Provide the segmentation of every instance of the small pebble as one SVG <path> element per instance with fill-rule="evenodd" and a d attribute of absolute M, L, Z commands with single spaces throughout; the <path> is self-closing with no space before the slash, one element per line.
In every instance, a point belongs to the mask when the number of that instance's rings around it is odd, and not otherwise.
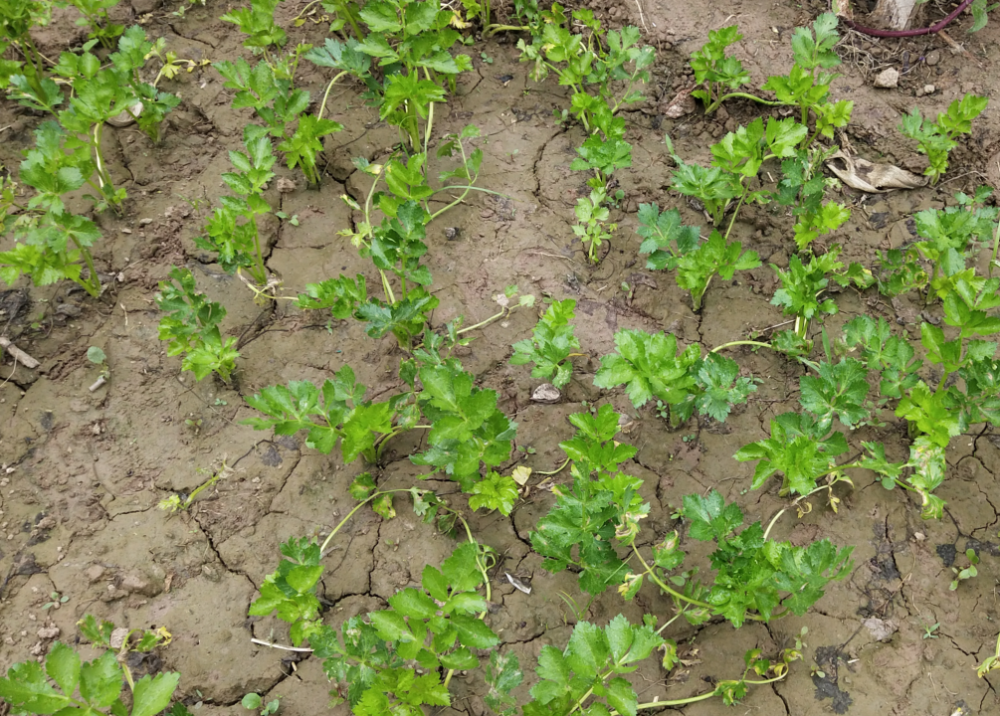
<path fill-rule="evenodd" d="M 894 68 L 887 68 L 878 74 L 875 78 L 873 84 L 875 88 L 884 88 L 882 89 L 894 88 L 898 86 L 899 76 L 899 72 Z"/>
<path fill-rule="evenodd" d="M 940 61 L 941 55 L 939 50 L 935 50 L 929 53 L 928 53 L 925 59 L 926 64 L 930 66 L 936 66 Z"/>

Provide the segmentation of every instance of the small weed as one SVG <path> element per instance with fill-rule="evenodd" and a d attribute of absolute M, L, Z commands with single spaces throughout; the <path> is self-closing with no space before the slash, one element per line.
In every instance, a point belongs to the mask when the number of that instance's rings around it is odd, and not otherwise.
<path fill-rule="evenodd" d="M 41 608 L 43 610 L 54 609 L 58 609 L 61 604 L 65 604 L 71 598 L 67 595 L 61 595 L 59 592 L 55 591 L 50 593 L 50 601 L 44 604 Z"/>
<path fill-rule="evenodd" d="M 271 716 L 275 714 L 279 711 L 281 697 L 279 696 L 270 701 L 265 704 L 261 696 L 255 693 L 247 693 L 241 701 L 242 706 L 248 710 L 259 711 L 259 716 Z"/>
<path fill-rule="evenodd" d="M 956 567 L 951 568 L 955 576 L 948 588 L 952 591 L 957 590 L 960 582 L 976 577 L 978 574 L 977 566 L 980 560 L 974 549 L 970 548 L 965 551 L 965 555 L 970 565 L 962 570 Z"/>

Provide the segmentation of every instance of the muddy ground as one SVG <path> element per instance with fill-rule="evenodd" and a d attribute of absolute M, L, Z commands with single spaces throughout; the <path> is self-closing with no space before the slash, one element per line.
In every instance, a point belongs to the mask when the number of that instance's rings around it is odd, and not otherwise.
<path fill-rule="evenodd" d="M 242 398 L 272 383 L 323 378 L 348 362 L 376 397 L 394 388 L 400 353 L 393 340 L 371 341 L 357 322 L 339 322 L 279 305 L 264 306 L 193 244 L 250 114 L 232 109 L 218 73 L 205 67 L 166 85 L 184 97 L 161 146 L 152 146 L 136 127 L 108 131 L 112 171 L 130 194 L 125 217 L 98 216 L 106 237 L 95 254 L 110 289 L 97 301 L 65 284 L 3 294 L 3 334 L 42 363 L 32 371 L 5 358 L 0 383 L 0 667 L 44 653 L 54 637 L 73 641 L 78 619 L 88 612 L 130 627 L 165 625 L 175 638 L 148 666 L 181 671 L 181 692 L 196 714 L 244 713 L 238 702 L 248 690 L 280 696 L 287 716 L 323 713 L 330 688 L 317 660 L 252 645 L 251 637 L 287 643 L 287 631 L 275 620 L 246 618 L 258 585 L 277 565 L 281 540 L 329 531 L 352 507 L 346 485 L 365 468 L 305 448 L 301 436 L 278 439 L 240 424 L 253 413 Z M 763 491 L 749 492 L 751 467 L 731 459 L 738 447 L 764 436 L 769 419 L 793 405 L 801 369 L 773 355 L 733 352 L 743 369 L 763 380 L 756 395 L 723 425 L 696 421 L 673 433 L 650 409 L 636 413 L 619 392 L 603 393 L 592 386 L 593 374 L 619 328 L 665 330 L 709 348 L 783 321 L 769 301 L 776 284 L 767 262 L 785 266 L 792 249 L 790 216 L 763 209 L 745 209 L 733 233 L 764 259 L 764 267 L 710 287 L 699 315 L 668 274 L 646 272 L 634 228 L 638 203 L 680 208 L 686 223 L 705 225 L 704 217 L 667 189 L 671 166 L 661 139 L 669 132 L 681 156 L 706 163 L 710 143 L 760 110 L 737 101 L 707 120 L 700 111 L 672 121 L 663 113 L 677 91 L 689 85 L 685 61 L 713 29 L 737 22 L 746 38 L 736 49 L 757 83 L 791 65 L 789 34 L 827 8 L 820 2 L 602 1 L 591 4 L 610 25 L 638 24 L 659 53 L 648 101 L 626 114 L 634 166 L 617 174 L 627 199 L 614 218 L 621 226 L 600 266 L 591 268 L 570 227 L 584 178 L 568 168 L 583 131 L 552 121 L 567 99 L 555 82 L 532 83 L 508 36 L 478 44 L 471 51 L 475 66 L 435 120 L 441 134 L 474 122 L 483 132 L 484 169 L 479 184 L 508 198 L 475 195 L 429 227 L 429 265 L 440 302 L 435 326 L 462 314 L 472 324 L 496 312 L 492 296 L 509 283 L 535 295 L 577 299 L 577 333 L 585 351 L 559 404 L 532 404 L 529 369 L 507 365 L 511 343 L 528 336 L 536 315 L 524 310 L 483 330 L 459 357 L 517 423 L 520 462 L 547 471 L 562 462 L 557 443 L 573 433 L 566 417 L 587 402 L 607 400 L 636 420 L 626 437 L 640 449 L 629 471 L 643 479 L 652 510 L 641 539 L 652 542 L 671 526 L 670 510 L 684 494 L 716 488 L 754 519 L 768 520 L 782 505 L 775 480 Z M 914 501 L 861 475 L 837 516 L 820 503 L 804 517 L 783 516 L 774 533 L 799 545 L 824 537 L 855 548 L 855 569 L 805 616 L 734 630 L 727 623 L 673 629 L 686 663 L 668 675 L 651 661 L 635 680 L 642 701 L 683 698 L 742 672 L 744 650 L 757 646 L 772 655 L 808 625 L 806 656 L 783 682 L 754 690 L 731 712 L 715 699 L 682 709 L 687 713 L 987 715 L 1000 709 L 992 677 L 977 679 L 974 667 L 992 652 L 998 628 L 997 578 L 1000 435 L 978 426 L 949 449 L 949 478 L 937 492 L 949 502 L 944 521 L 923 522 Z M 849 139 L 860 155 L 920 170 L 922 157 L 895 130 L 900 113 L 916 106 L 935 113 L 966 91 L 997 98 L 1000 20 L 969 38 L 967 16 L 948 31 L 966 50 L 957 54 L 941 36 L 875 42 L 850 33 L 839 48 L 845 63 L 833 93 L 856 101 Z M 292 295 L 308 282 L 373 270 L 337 232 L 353 218 L 339 196 L 366 188 L 349 160 L 382 158 L 398 138 L 358 96 L 357 87 L 336 88 L 331 105 L 346 130 L 327 140 L 323 189 L 299 187 L 268 199 L 300 223 L 268 226 L 268 265 Z M 529 664 L 544 644 L 563 645 L 576 618 L 558 593 L 579 596 L 573 574 L 548 575 L 525 540 L 553 497 L 540 490 L 518 505 L 512 517 L 472 515 L 476 535 L 503 555 L 492 585 L 497 610 L 490 624 Z M 453 547 L 397 500 L 399 518 L 386 522 L 364 509 L 338 536 L 322 587 L 332 622 L 378 607 Z M 876 251 L 911 239 L 906 217 L 1000 175 L 1000 111 L 994 101 L 954 159 L 940 187 L 874 197 L 844 192 L 854 217 L 834 238 L 852 260 L 872 261 Z M 230 311 L 224 328 L 240 338 L 241 361 L 233 388 L 208 378 L 196 384 L 158 340 L 154 292 L 172 264 L 190 266 L 201 287 Z M 185 58 L 220 60 L 246 54 L 234 29 L 216 19 L 234 3 L 210 2 L 177 18 L 177 0 L 124 0 L 119 11 Z M 826 322 L 834 330 L 854 315 L 885 316 L 917 336 L 921 306 L 848 291 L 836 296 L 842 312 Z M 616 613 L 669 615 L 670 603 L 648 588 L 626 606 L 612 590 L 593 603 L 586 618 L 602 623 Z M 397 438 L 375 473 L 381 487 L 410 486 L 421 472 L 408 461 L 420 437 Z M 7 105 L 2 108 L 2 163 L 14 168 L 39 119 Z M 224 462 L 232 469 L 186 513 L 170 516 L 156 507 L 165 496 L 194 488 Z M 978 577 L 949 592 L 953 562 L 970 545 L 984 556 Z M 80 39 L 66 14 L 36 37 L 53 54 Z M 895 460 L 907 455 L 905 428 L 892 423 L 851 437 L 883 440 Z M 457 679 L 454 710 L 477 716 L 485 711 L 476 681 Z M 100 370 L 85 359 L 89 345 L 105 350 L 112 375 L 105 387 L 89 392 Z M 873 75 L 889 65 L 903 72 L 898 89 L 873 90 Z M 318 97 L 329 75 L 307 67 L 299 82 Z M 326 26 L 306 24 L 291 37 L 321 43 Z M 530 596 L 513 589 L 504 571 L 532 584 Z M 288 0 L 279 11 L 286 22 L 306 3 Z M 936 19 L 950 10 L 930 3 L 923 13 Z M 429 484 L 450 495 L 457 488 L 444 481 Z M 46 610 L 54 592 L 69 600 Z"/>

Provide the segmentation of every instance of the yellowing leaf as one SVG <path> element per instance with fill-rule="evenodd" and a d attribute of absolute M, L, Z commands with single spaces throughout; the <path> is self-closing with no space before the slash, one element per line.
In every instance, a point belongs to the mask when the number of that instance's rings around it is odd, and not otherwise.
<path fill-rule="evenodd" d="M 532 474 L 532 470 L 530 467 L 522 466 L 518 466 L 512 471 L 511 476 L 514 481 L 520 486 L 523 487 L 527 482 Z"/>
<path fill-rule="evenodd" d="M 450 25 L 458 29 L 464 29 L 470 27 L 471 23 L 464 21 L 459 11 L 453 11 L 452 16 L 449 21 Z"/>

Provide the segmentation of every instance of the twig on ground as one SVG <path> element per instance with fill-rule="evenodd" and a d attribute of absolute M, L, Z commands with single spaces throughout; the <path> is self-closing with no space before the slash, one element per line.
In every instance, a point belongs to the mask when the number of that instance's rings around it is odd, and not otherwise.
<path fill-rule="evenodd" d="M 299 647 L 291 647 L 272 643 L 252 637 L 251 642 L 255 644 L 286 651 L 306 653 L 312 653 L 314 649 Z"/>
<path fill-rule="evenodd" d="M 35 359 L 17 347 L 8 339 L 4 337 L 0 337 L 0 347 L 6 350 L 18 360 L 21 364 L 30 369 L 36 368 L 40 365 L 39 361 Z"/>

